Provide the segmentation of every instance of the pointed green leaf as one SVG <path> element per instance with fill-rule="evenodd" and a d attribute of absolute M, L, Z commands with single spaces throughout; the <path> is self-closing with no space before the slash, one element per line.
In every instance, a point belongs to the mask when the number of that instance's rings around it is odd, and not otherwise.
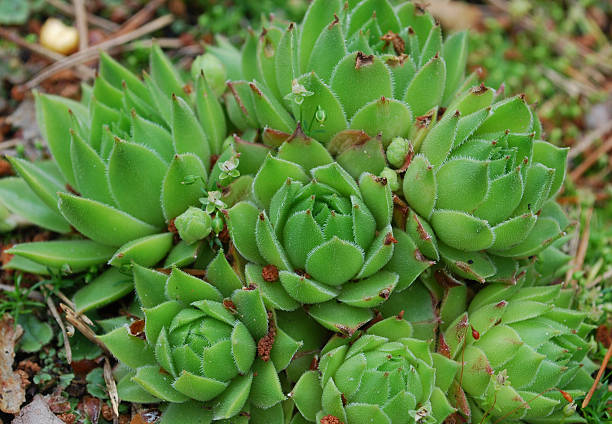
<path fill-rule="evenodd" d="M 129 242 L 121 246 L 109 261 L 109 265 L 119 267 L 129 264 L 133 262 L 146 267 L 153 266 L 163 259 L 171 249 L 173 241 L 173 234 L 168 232 L 143 237 Z"/>
<path fill-rule="evenodd" d="M 51 209 L 34 193 L 23 179 L 15 177 L 6 177 L 0 180 L 0 203 L 4 204 L 10 211 L 24 218 L 28 221 L 36 225 L 49 230 L 60 233 L 69 233 L 70 227 L 63 216 Z"/>
<path fill-rule="evenodd" d="M 163 52 L 159 45 L 153 44 L 150 55 L 150 64 L 151 76 L 155 82 L 168 97 L 174 94 L 178 96 L 185 97 L 183 89 L 184 84 L 180 77 L 178 72 L 168 57 Z"/>
<path fill-rule="evenodd" d="M 260 212 L 256 206 L 248 202 L 239 202 L 228 211 L 228 220 L 227 224 L 233 243 L 240 254 L 250 262 L 261 264 L 265 264 L 265 260 L 261 256 L 258 249 L 256 241 L 255 232 L 256 223 Z"/>
<path fill-rule="evenodd" d="M 441 102 L 445 87 L 446 73 L 446 66 L 442 58 L 435 56 L 420 69 L 409 85 L 403 99 L 410 107 L 415 117 L 423 115 Z"/>
<path fill-rule="evenodd" d="M 266 159 L 256 176 L 253 183 L 253 189 L 256 199 L 266 208 L 268 208 L 271 200 L 276 191 L 280 188 L 285 181 L 289 178 L 306 183 L 310 180 L 302 167 L 297 164 L 282 159 L 276 158 L 270 155 Z"/>
<path fill-rule="evenodd" d="M 437 194 L 437 188 L 435 174 L 431 165 L 425 156 L 421 155 L 416 155 L 412 160 L 404 176 L 403 185 L 403 192 L 407 202 L 418 214 L 428 219 L 431 215 L 435 205 Z"/>
<path fill-rule="evenodd" d="M 177 153 L 192 153 L 199 157 L 208 170 L 210 167 L 210 150 L 209 141 L 193 111 L 189 105 L 181 98 L 173 96 L 172 109 L 172 135 L 174 143 L 174 148 Z"/>
<path fill-rule="evenodd" d="M 161 194 L 161 201 L 163 213 L 165 218 L 168 222 L 182 213 L 190 206 L 197 206 L 204 187 L 204 182 L 198 177 L 195 182 L 188 184 L 185 183 L 188 177 L 196 176 L 206 180 L 206 169 L 200 158 L 194 154 L 189 153 L 175 155 L 167 170 L 163 180 Z"/>
<path fill-rule="evenodd" d="M 325 302 L 337 296 L 338 292 L 333 288 L 320 283 L 316 281 L 294 273 L 285 271 L 282 271 L 278 274 L 283 287 L 292 298 L 303 304 L 311 304 Z"/>
<path fill-rule="evenodd" d="M 210 149 L 212 154 L 220 154 L 222 149 L 223 142 L 226 136 L 227 130 L 226 119 L 221 105 L 215 94 L 209 85 L 205 75 L 200 75 L 196 81 L 195 97 L 197 113 L 201 126 L 210 144 Z"/>
<path fill-rule="evenodd" d="M 106 334 L 98 337 L 115 357 L 120 361 L 131 368 L 135 368 L 156 363 L 153 352 L 144 340 L 129 334 L 129 330 L 127 326 L 121 326 Z"/>
<path fill-rule="evenodd" d="M 382 97 L 388 98 L 392 98 L 392 84 L 390 72 L 383 62 L 383 61 L 373 56 L 367 56 L 360 52 L 347 55 L 338 64 L 333 73 L 330 85 L 344 107 L 347 116 L 350 120 L 364 105 Z"/>
<path fill-rule="evenodd" d="M 137 369 L 136 374 L 133 378 L 133 381 L 140 385 L 145 390 L 155 396 L 163 400 L 170 402 L 183 402 L 189 399 L 189 397 L 179 392 L 172 387 L 172 377 L 160 369 L 158 365 L 148 365 Z"/>
<path fill-rule="evenodd" d="M 342 240 L 334 236 L 331 240 L 325 242 L 314 249 L 308 256 L 306 262 L 306 271 L 315 279 L 326 284 L 334 286 L 340 285 L 354 277 L 361 268 L 364 262 L 364 254 L 362 249 L 354 244 Z M 343 264 L 341 268 L 336 265 Z"/>
<path fill-rule="evenodd" d="M 432 213 L 431 223 L 439 239 L 451 247 L 468 252 L 482 250 L 489 248 L 494 243 L 494 235 L 489 224 L 485 221 L 463 212 L 459 211 L 437 209 Z"/>
<path fill-rule="evenodd" d="M 412 113 L 406 104 L 392 98 L 381 97 L 368 103 L 356 112 L 351 121 L 350 128 L 362 130 L 372 137 L 382 134 L 382 141 L 386 146 L 394 137 L 401 136 L 399 137 L 407 136 L 412 125 Z"/>
<path fill-rule="evenodd" d="M 436 175 L 437 187 L 438 185 L 436 208 L 443 209 L 450 209 L 467 212 L 471 212 L 477 208 L 485 198 L 489 190 L 489 182 L 488 178 L 489 162 L 485 161 L 478 161 L 470 159 L 453 159 L 443 164 L 439 169 Z"/>
<path fill-rule="evenodd" d="M 435 124 L 425 137 L 420 148 L 420 153 L 424 154 L 433 166 L 437 167 L 446 160 L 453 146 L 457 131 L 457 127 L 459 120 L 459 113 L 445 115 L 439 122 Z"/>
<path fill-rule="evenodd" d="M 106 246 L 87 240 L 57 240 L 59 241 L 35 242 L 18 244 L 7 250 L 7 253 L 21 256 L 43 265 L 58 270 L 67 265 L 72 272 L 78 272 L 87 269 L 92 266 L 99 265 L 106 262 L 113 254 L 114 248 Z"/>
<path fill-rule="evenodd" d="M 57 180 L 33 163 L 16 157 L 7 157 L 8 161 L 38 197 L 50 208 L 54 211 L 59 212 L 57 204 L 58 198 L 58 192 L 67 190 Z"/>
<path fill-rule="evenodd" d="M 144 146 L 116 139 L 108 164 L 108 174 L 111 190 L 119 208 L 135 217 L 153 225 L 161 226 L 164 222 L 160 200 L 162 183 L 166 170 L 166 166 L 162 159 Z"/>
<path fill-rule="evenodd" d="M 59 208 L 66 219 L 82 234 L 99 243 L 117 247 L 138 238 L 157 233 L 159 229 L 115 208 L 93 200 L 75 196 L 70 194 L 60 193 L 59 198 Z"/>

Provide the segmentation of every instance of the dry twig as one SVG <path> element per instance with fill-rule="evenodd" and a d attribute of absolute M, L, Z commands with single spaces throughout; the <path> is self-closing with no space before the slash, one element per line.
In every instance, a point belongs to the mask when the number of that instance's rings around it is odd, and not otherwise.
<path fill-rule="evenodd" d="M 148 2 L 145 6 L 132 16 L 118 29 L 114 35 L 114 37 L 117 37 L 135 30 L 141 26 L 150 19 L 158 8 L 164 4 L 167 0 L 153 0 Z"/>
<path fill-rule="evenodd" d="M 115 32 L 119 27 L 119 25 L 111 21 L 94 15 L 86 12 L 86 17 L 87 21 L 92 25 L 104 30 L 111 32 Z M 61 11 L 63 13 L 69 16 L 74 17 L 75 13 L 74 9 L 67 4 L 61 0 L 46 0 L 49 4 Z"/>
<path fill-rule="evenodd" d="M 74 310 L 65 304 L 63 303 L 59 305 L 61 309 L 65 314 L 66 320 L 78 330 L 89 340 L 100 347 L 106 354 L 111 355 L 110 351 L 108 349 L 102 341 L 98 339 L 94 331 L 90 327 L 88 323 L 83 319 L 84 315 L 80 316 L 76 314 Z"/>
<path fill-rule="evenodd" d="M 612 120 L 608 120 L 601 125 L 594 129 L 588 133 L 581 139 L 579 143 L 575 144 L 569 152 L 568 154 L 568 158 L 571 159 L 577 156 L 581 153 L 588 149 L 592 144 L 594 142 L 612 130 Z"/>
<path fill-rule="evenodd" d="M 600 367 L 594 382 L 590 389 L 581 406 L 583 409 L 587 407 L 595 391 L 611 357 L 612 357 L 612 343 L 608 349 L 603 361 Z"/>
<path fill-rule="evenodd" d="M 69 364 L 72 363 L 72 356 L 71 347 L 65 325 L 64 324 L 51 297 L 52 296 L 48 296 L 46 301 L 48 308 L 62 331 L 66 355 L 66 359 Z"/>
<path fill-rule="evenodd" d="M 585 157 L 585 158 L 575 169 L 571 171 L 569 175 L 572 180 L 575 181 L 581 177 L 592 165 L 596 163 L 598 159 L 612 149 L 612 136 L 609 136 L 602 145 Z"/>
<path fill-rule="evenodd" d="M 566 284 L 569 283 L 576 289 L 577 281 L 574 279 L 568 281 L 573 273 L 582 269 L 586 255 L 590 236 L 590 229 L 593 213 L 594 208 L 590 207 L 586 212 L 585 221 L 582 231 L 576 255 L 574 257 L 574 264 L 572 268 L 568 270 L 568 274 L 566 280 Z"/>
<path fill-rule="evenodd" d="M 76 25 L 79 37 L 79 51 L 85 50 L 88 46 L 88 29 L 87 24 L 85 7 L 84 0 L 72 0 L 74 5 Z"/>
<path fill-rule="evenodd" d="M 119 414 L 119 397 L 117 387 L 115 381 L 113 377 L 110 363 L 107 357 L 105 357 L 104 366 L 104 378 L 109 396 L 111 404 L 113 411 L 114 418 L 118 418 Z"/>

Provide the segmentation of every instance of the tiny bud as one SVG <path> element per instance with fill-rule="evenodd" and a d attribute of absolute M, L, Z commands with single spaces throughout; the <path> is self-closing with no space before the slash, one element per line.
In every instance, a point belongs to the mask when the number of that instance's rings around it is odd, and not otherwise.
<path fill-rule="evenodd" d="M 176 228 L 181 239 L 190 245 L 208 236 L 212 230 L 210 215 L 201 209 L 193 207 L 189 207 L 186 211 L 177 217 L 174 222 Z"/>
<path fill-rule="evenodd" d="M 564 406 L 563 410 L 563 414 L 568 417 L 572 415 L 576 412 L 577 406 L 574 402 L 572 402 Z"/>
<path fill-rule="evenodd" d="M 212 228 L 216 235 L 217 234 L 218 234 L 223 230 L 224 226 L 224 221 L 222 217 L 218 214 L 216 214 L 212 221 Z"/>
<path fill-rule="evenodd" d="M 406 156 L 410 153 L 410 142 L 404 138 L 400 137 L 395 137 L 391 142 L 387 148 L 386 154 L 388 162 L 395 168 L 400 168 L 404 164 Z"/>

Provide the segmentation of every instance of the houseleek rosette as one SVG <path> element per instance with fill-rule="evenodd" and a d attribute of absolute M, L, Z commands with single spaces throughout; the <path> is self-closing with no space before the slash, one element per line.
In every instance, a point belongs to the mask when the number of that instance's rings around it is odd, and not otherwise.
<path fill-rule="evenodd" d="M 536 255 L 563 235 L 570 222 L 554 199 L 561 187 L 565 176 L 567 149 L 558 148 L 540 139 L 539 124 L 521 95 L 491 104 L 495 95 L 491 89 L 481 86 L 470 91 L 455 101 L 440 118 L 429 123 L 424 132 L 413 139 L 406 154 L 401 157 L 399 171 L 404 172 L 402 192 L 412 211 L 406 223 L 423 253 L 436 260 L 440 256 L 458 275 L 480 281 L 516 282 L 519 271 L 519 260 Z M 410 144 L 405 140 L 394 140 L 387 151 L 389 159 L 398 150 L 400 144 Z"/>
<path fill-rule="evenodd" d="M 459 364 L 437 353 L 431 353 L 429 343 L 412 337 L 412 326 L 400 317 L 390 317 L 375 324 L 366 331 L 349 338 L 334 336 L 323 349 L 317 368 L 302 375 L 290 394 L 301 417 L 308 422 L 356 424 L 368 423 L 385 424 L 440 423 L 455 410 L 447 399 L 446 394 L 459 368 Z"/>
<path fill-rule="evenodd" d="M 201 240 L 207 234 L 184 230 L 189 240 L 174 244 L 172 231 L 173 221 L 190 207 L 199 206 L 207 191 L 219 191 L 218 201 L 224 206 L 233 204 L 249 189 L 253 174 L 262 162 L 268 149 L 239 139 L 226 141 L 226 123 L 223 109 L 199 67 L 196 83 L 186 83 L 158 46 L 151 49 L 151 75 L 145 73 L 142 81 L 107 55 L 101 54 L 99 74 L 92 87 L 83 86 L 83 100 L 79 102 L 51 95 L 36 94 L 36 107 L 38 121 L 53 157 L 51 161 L 31 162 L 17 158 L 8 158 L 19 177 L 0 179 L 0 199 L 12 212 L 46 229 L 66 235 L 74 229 L 84 237 L 20 244 L 12 248 L 10 253 L 16 255 L 6 267 L 37 273 L 62 272 L 66 273 L 79 272 L 108 262 L 115 267 L 122 267 L 134 261 L 144 266 L 153 266 L 165 258 L 164 266 L 191 264 L 206 246 Z M 128 285 L 123 285 L 116 295 L 129 291 Z M 236 169 L 223 170 L 226 163 L 232 164 Z M 116 271 L 111 271 L 110 279 L 116 279 Z"/>
<path fill-rule="evenodd" d="M 590 375 L 596 368 L 587 357 L 590 347 L 584 338 L 594 328 L 584 322 L 587 314 L 571 309 L 573 292 L 562 290 L 560 285 L 540 287 L 527 287 L 493 284 L 477 292 L 466 313 L 460 315 L 448 327 L 441 338 L 439 350 L 448 356 L 464 363 L 461 379 L 456 379 L 454 390 L 458 408 L 464 415 L 471 416 L 472 422 L 525 422 L 534 423 L 585 422 L 571 408 L 566 396 L 576 398 L 587 392 L 593 381 Z"/>
<path fill-rule="evenodd" d="M 387 0 L 365 0 L 354 2 L 344 2 L 340 0 L 315 0 L 311 4 L 301 24 L 286 24 L 273 20 L 266 24 L 260 34 L 252 34 L 244 44 L 241 54 L 218 56 L 228 65 L 231 80 L 226 101 L 230 118 L 239 126 L 269 127 L 271 134 L 278 131 L 290 134 L 297 121 L 302 122 L 307 134 L 327 145 L 338 133 L 348 129 L 362 130 L 373 138 L 380 134 L 385 146 L 394 136 L 408 136 L 414 119 L 439 105 L 446 106 L 463 85 L 467 54 L 467 38 L 465 33 L 458 33 L 443 41 L 441 29 L 430 14 L 409 2 L 401 2 L 395 7 Z"/>
<path fill-rule="evenodd" d="M 266 309 L 259 289 L 253 286 L 244 286 L 221 252 L 209 265 L 207 271 L 207 282 L 174 268 L 169 276 L 136 265 L 133 270 L 137 293 L 144 307 L 144 322 L 140 321 L 116 329 L 100 338 L 119 361 L 130 369 L 118 382 L 119 396 L 124 400 L 142 403 L 169 402 L 162 421 L 169 423 L 192 422 L 207 423 L 226 419 L 241 420 L 250 415 L 252 423 L 271 423 L 284 414 L 280 404 L 285 398 L 278 375 L 289 363 L 301 344 L 290 337 L 276 325 L 274 311 Z"/>
<path fill-rule="evenodd" d="M 401 264 L 392 261 L 396 241 L 391 223 L 393 202 L 390 188 L 385 179 L 365 172 L 356 180 L 332 158 L 328 151 L 318 142 L 305 136 L 298 127 L 294 135 L 281 145 L 276 156 L 269 155 L 254 179 L 253 196 L 256 202 L 240 202 L 228 211 L 228 225 L 232 241 L 240 254 L 247 259 L 246 274 L 249 281 L 261 288 L 265 299 L 276 308 L 289 311 L 294 310 L 301 304 L 307 304 L 310 315 L 330 329 L 351 334 L 372 316 L 369 309 L 385 301 L 396 288 L 402 289 L 409 285 L 430 262 L 420 262 L 416 257 Z"/>

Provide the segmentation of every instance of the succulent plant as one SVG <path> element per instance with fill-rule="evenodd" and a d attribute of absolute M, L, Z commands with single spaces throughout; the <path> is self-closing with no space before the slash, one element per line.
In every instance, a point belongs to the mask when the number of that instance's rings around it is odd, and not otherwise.
<path fill-rule="evenodd" d="M 276 155 L 268 155 L 253 181 L 253 196 L 256 203 L 244 201 L 238 203 L 228 211 L 228 226 L 231 238 L 238 252 L 249 261 L 245 271 L 248 279 L 262 289 L 264 298 L 275 308 L 291 311 L 306 303 L 312 317 L 328 328 L 350 334 L 373 316 L 368 309 L 383 303 L 395 289 L 403 291 L 431 262 L 413 255 L 416 247 L 412 244 L 413 256 L 392 260 L 397 241 L 391 226 L 393 200 L 391 190 L 385 179 L 365 172 L 356 181 L 339 163 L 334 161 L 323 145 L 304 135 L 299 126 L 294 134 L 280 146 Z"/>
<path fill-rule="evenodd" d="M 300 26 L 291 25 L 283 32 L 274 22 L 264 29 L 258 39 L 253 35 L 244 45 L 240 62 L 243 80 L 230 82 L 226 98 L 229 115 L 237 125 L 253 125 L 264 127 L 263 142 L 278 147 L 299 121 L 305 133 L 323 143 L 336 160 L 356 179 L 365 171 L 386 178 L 394 192 L 405 199 L 410 214 L 393 222 L 412 238 L 422 254 L 433 260 L 441 259 L 459 275 L 481 281 L 514 282 L 521 273 L 518 260 L 534 255 L 562 235 L 569 223 L 553 199 L 564 181 L 567 151 L 540 140 L 541 126 L 521 95 L 497 101 L 500 94 L 482 85 L 468 89 L 474 79 L 465 78 L 466 38 L 464 33 L 453 34 L 443 42 L 440 28 L 430 15 L 407 1 L 393 7 L 385 0 L 363 0 L 342 8 L 340 1 L 314 1 Z"/>
<path fill-rule="evenodd" d="M 142 403 L 169 402 L 163 422 L 174 423 L 197 418 L 202 423 L 229 419 L 240 420 L 239 414 L 251 418 L 250 423 L 266 423 L 277 422 L 276 417 L 284 415 L 280 404 L 285 398 L 278 375 L 289 363 L 301 344 L 289 336 L 276 325 L 274 311 L 266 309 L 259 287 L 243 285 L 239 277 L 230 266 L 221 250 L 207 268 L 207 282 L 175 268 L 167 275 L 136 265 L 133 271 L 137 294 L 144 308 L 144 320 L 134 322 L 129 326 L 121 326 L 100 338 L 123 365 L 129 368 L 118 382 L 119 396 L 124 400 Z"/>
<path fill-rule="evenodd" d="M 0 196 L 11 211 L 42 227 L 67 236 L 60 240 L 16 245 L 11 251 L 19 260 L 7 265 L 31 271 L 61 270 L 67 272 L 77 272 L 105 263 L 120 267 L 134 261 L 144 266 L 152 266 L 167 257 L 164 266 L 189 264 L 205 246 L 199 240 L 207 235 L 202 230 L 195 241 L 192 234 L 175 246 L 172 233 L 173 221 L 190 207 L 202 206 L 200 200 L 208 191 L 224 190 L 218 201 L 233 205 L 251 184 L 252 177 L 245 175 L 258 168 L 268 149 L 239 140 L 226 139 L 226 120 L 221 104 L 201 71 L 209 65 L 196 62 L 197 81 L 187 84 L 158 46 L 151 49 L 151 75 L 144 73 L 142 81 L 106 54 L 101 53 L 99 74 L 92 87 L 83 86 L 83 99 L 80 103 L 52 95 L 36 94 L 37 119 L 53 157 L 53 161 L 31 162 L 17 158 L 8 158 L 19 177 L 0 179 Z M 241 154 L 244 158 L 228 176 L 221 168 L 224 163 Z M 69 233 L 75 229 L 84 238 L 74 238 Z M 264 154 L 249 154 L 244 150 L 262 150 Z"/>
<path fill-rule="evenodd" d="M 367 331 L 358 333 L 351 338 L 334 336 L 323 349 L 317 369 L 304 373 L 290 394 L 301 416 L 308 422 L 331 424 L 343 423 L 348 424 L 374 423 L 380 424 L 440 423 L 455 410 L 448 401 L 446 394 L 459 368 L 459 364 L 437 353 L 431 353 L 429 343 L 412 337 L 412 326 L 400 317 L 391 317 L 373 324 Z"/>
<path fill-rule="evenodd" d="M 291 133 L 297 121 L 302 122 L 305 133 L 327 145 L 339 132 L 349 129 L 362 130 L 373 138 L 380 134 L 385 145 L 395 136 L 409 136 L 414 119 L 440 105 L 447 105 L 464 84 L 464 75 L 467 56 L 467 38 L 465 33 L 458 33 L 443 41 L 440 25 L 435 22 L 432 16 L 410 2 L 402 2 L 394 7 L 386 0 L 368 0 L 348 2 L 337 0 L 318 0 L 312 2 L 301 25 L 292 24 L 284 28 L 282 22 L 271 21 L 257 37 L 253 32 L 244 45 L 240 59 L 222 58 L 233 75 L 240 75 L 240 80 L 229 82 L 230 91 L 226 99 L 230 118 L 239 126 L 267 127 L 271 130 Z"/>
<path fill-rule="evenodd" d="M 584 338 L 594 327 L 585 323 L 586 314 L 571 308 L 573 293 L 568 290 L 562 290 L 560 285 L 538 287 L 510 286 L 492 283 L 478 292 L 471 302 L 468 310 L 450 323 L 441 337 L 439 347 L 439 352 L 464 363 L 453 390 L 460 412 L 471 418 L 473 422 L 527 422 L 531 423 L 584 422 L 575 412 L 575 405 L 571 405 L 571 399 L 586 393 L 593 381 L 590 375 L 596 368 L 587 357 L 590 347 Z"/>
<path fill-rule="evenodd" d="M 471 90 L 455 101 L 437 122 L 431 124 L 423 138 L 413 139 L 413 150 L 406 158 L 402 192 L 407 203 L 413 211 L 408 218 L 407 226 L 413 234 L 423 233 L 422 243 L 428 242 L 429 248 L 421 246 L 426 255 L 436 259 L 438 255 L 459 275 L 481 281 L 511 282 L 516 280 L 519 265 L 517 261 L 537 254 L 561 236 L 570 224 L 554 197 L 561 188 L 565 175 L 567 151 L 540 140 L 538 127 L 523 97 L 517 96 L 489 105 L 495 93 L 482 85 Z"/>

